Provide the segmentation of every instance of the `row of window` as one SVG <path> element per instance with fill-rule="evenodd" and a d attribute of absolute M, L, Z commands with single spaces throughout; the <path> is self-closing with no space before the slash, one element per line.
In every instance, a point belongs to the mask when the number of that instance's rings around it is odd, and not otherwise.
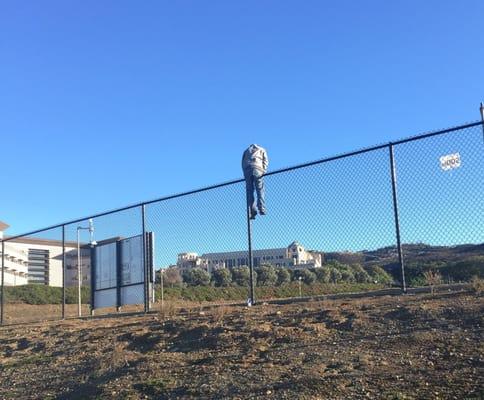
<path fill-rule="evenodd" d="M 236 258 L 232 259 L 208 260 L 208 265 L 213 265 L 215 266 L 220 265 L 224 265 L 229 268 L 240 266 L 248 265 L 248 258 Z M 258 266 L 264 261 L 280 260 L 285 258 L 281 255 L 277 256 L 272 256 L 254 257 L 253 262 L 254 260 L 254 266 Z M 276 266 L 287 265 L 284 263 L 275 263 Z"/>

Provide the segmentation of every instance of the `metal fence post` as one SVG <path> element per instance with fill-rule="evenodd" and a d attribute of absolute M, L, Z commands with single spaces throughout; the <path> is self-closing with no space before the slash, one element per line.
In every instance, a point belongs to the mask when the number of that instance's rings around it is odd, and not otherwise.
<path fill-rule="evenodd" d="M 121 262 L 122 256 L 122 248 L 120 240 L 116 241 L 116 310 L 118 313 L 121 311 L 122 303 L 121 295 L 122 277 L 122 266 Z"/>
<path fill-rule="evenodd" d="M 91 283 L 90 288 L 90 316 L 94 316 L 95 311 L 96 307 L 96 296 L 95 296 L 97 284 L 96 279 L 96 272 L 97 274 L 96 268 L 97 264 L 96 255 L 96 247 L 92 246 L 90 250 L 90 263 L 91 261 L 90 276 Z M 117 263 L 117 256 L 116 261 Z"/>
<path fill-rule="evenodd" d="M 484 141 L 484 103 L 481 102 L 480 105 L 480 111 L 482 124 L 483 136 L 483 143 Z"/>
<path fill-rule="evenodd" d="M 247 207 L 247 213 L 248 235 L 248 258 L 249 268 L 250 278 L 249 276 L 250 293 L 249 293 L 251 305 L 255 304 L 254 281 L 253 266 L 252 243 L 251 226 L 250 211 L 250 207 Z"/>
<path fill-rule="evenodd" d="M 404 265 L 400 233 L 399 215 L 398 202 L 397 189 L 396 170 L 394 156 L 393 144 L 391 142 L 389 145 L 390 162 L 391 174 L 392 185 L 393 203 L 395 223 L 397 246 L 398 256 L 401 273 L 401 281 L 402 290 L 405 294 L 407 290 L 406 286 Z"/>
<path fill-rule="evenodd" d="M 164 315 L 164 273 L 163 273 L 164 271 L 162 267 L 160 270 L 160 277 L 161 295 L 161 310 L 163 317 Z"/>
<path fill-rule="evenodd" d="M 65 319 L 65 311 L 66 297 L 65 276 L 66 259 L 65 246 L 65 225 L 63 225 L 62 228 L 62 319 Z"/>
<path fill-rule="evenodd" d="M 145 205 L 143 204 L 141 205 L 142 223 L 142 249 L 143 259 L 144 281 L 144 313 L 148 312 L 150 307 L 149 300 L 149 275 L 147 269 L 147 265 L 148 265 L 147 261 L 146 236 L 146 230 L 145 209 Z"/>
<path fill-rule="evenodd" d="M 5 253 L 5 245 L 3 240 L 1 241 L 2 245 L 1 268 L 1 284 L 0 305 L 0 325 L 3 325 L 4 319 L 4 282 L 5 276 L 4 278 L 4 273 L 5 265 L 4 267 Z"/>

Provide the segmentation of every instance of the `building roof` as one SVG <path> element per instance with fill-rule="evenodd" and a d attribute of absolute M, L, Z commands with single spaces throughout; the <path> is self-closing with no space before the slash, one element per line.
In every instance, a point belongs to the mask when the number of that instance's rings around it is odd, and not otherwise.
<path fill-rule="evenodd" d="M 2 221 L 0 221 L 0 231 L 3 231 L 9 228 L 9 225 Z"/>
<path fill-rule="evenodd" d="M 7 235 L 4 240 L 13 243 L 18 243 L 39 245 L 52 246 L 62 246 L 62 240 L 45 239 L 41 238 L 31 237 L 15 237 L 14 239 L 10 239 Z M 122 239 L 120 236 L 110 238 L 98 241 L 97 243 L 98 247 L 100 245 L 112 243 Z M 70 248 L 73 247 L 77 247 L 77 242 L 71 241 L 65 241 L 65 246 Z M 80 248 L 89 248 L 91 244 L 83 242 L 80 242 Z"/>

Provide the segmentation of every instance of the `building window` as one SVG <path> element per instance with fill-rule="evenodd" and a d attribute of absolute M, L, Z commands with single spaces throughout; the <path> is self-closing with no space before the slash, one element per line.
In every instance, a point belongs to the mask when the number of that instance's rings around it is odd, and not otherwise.
<path fill-rule="evenodd" d="M 48 286 L 49 282 L 49 250 L 35 249 L 28 249 L 28 283 L 42 283 Z"/>

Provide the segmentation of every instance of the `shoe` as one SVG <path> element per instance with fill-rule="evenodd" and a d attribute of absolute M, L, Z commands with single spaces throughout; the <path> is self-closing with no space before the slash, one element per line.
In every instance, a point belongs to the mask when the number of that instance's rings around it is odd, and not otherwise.
<path fill-rule="evenodd" d="M 253 220 L 255 219 L 257 214 L 258 214 L 257 210 L 258 209 L 252 208 L 249 213 L 249 218 Z"/>
<path fill-rule="evenodd" d="M 261 210 L 259 211 L 260 215 L 266 215 L 266 210 Z"/>

